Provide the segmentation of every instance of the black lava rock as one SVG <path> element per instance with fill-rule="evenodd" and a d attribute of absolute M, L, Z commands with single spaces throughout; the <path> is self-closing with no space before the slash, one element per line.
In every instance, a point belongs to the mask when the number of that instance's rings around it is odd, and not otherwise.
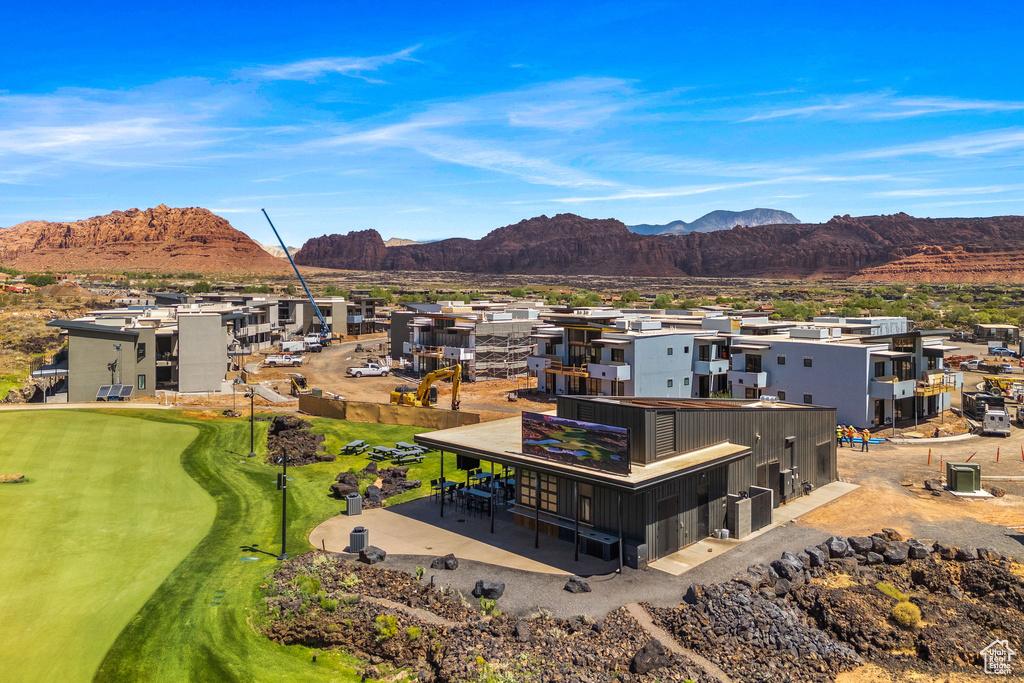
<path fill-rule="evenodd" d="M 386 552 L 378 547 L 370 545 L 359 552 L 360 561 L 370 565 L 384 562 L 386 558 Z"/>
<path fill-rule="evenodd" d="M 505 588 L 505 583 L 486 580 L 478 580 L 472 593 L 473 597 L 478 598 L 482 597 L 486 599 L 495 600 L 499 599 L 503 595 Z"/>
<path fill-rule="evenodd" d="M 453 554 L 449 554 L 442 557 L 435 558 L 430 565 L 430 569 L 441 570 L 456 570 L 460 564 L 458 560 Z"/>
<path fill-rule="evenodd" d="M 669 663 L 665 655 L 665 650 L 663 645 L 657 640 L 651 639 L 639 650 L 634 655 L 630 664 L 630 672 L 636 674 L 645 674 L 658 669 L 666 667 Z"/>
<path fill-rule="evenodd" d="M 567 581 L 564 587 L 565 590 L 571 593 L 591 592 L 591 588 L 588 582 L 577 576 L 571 576 Z"/>

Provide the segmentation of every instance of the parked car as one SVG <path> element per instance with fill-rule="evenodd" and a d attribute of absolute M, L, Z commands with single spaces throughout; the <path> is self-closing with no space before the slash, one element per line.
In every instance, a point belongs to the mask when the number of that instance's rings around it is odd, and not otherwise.
<path fill-rule="evenodd" d="M 263 364 L 269 367 L 300 367 L 305 359 L 300 355 L 293 355 L 273 354 L 268 356 L 263 360 Z"/>
<path fill-rule="evenodd" d="M 1007 363 L 1003 363 L 998 366 L 999 373 L 1013 373 L 1013 368 L 1012 364 Z"/>
<path fill-rule="evenodd" d="M 990 353 L 996 356 L 1002 356 L 1004 355 L 1016 358 L 1019 355 L 1011 349 L 1004 347 L 996 347 L 991 349 L 990 348 Z"/>

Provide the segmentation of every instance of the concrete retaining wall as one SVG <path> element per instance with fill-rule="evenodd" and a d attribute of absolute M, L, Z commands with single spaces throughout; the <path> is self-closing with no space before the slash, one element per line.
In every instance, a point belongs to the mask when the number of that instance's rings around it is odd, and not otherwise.
<path fill-rule="evenodd" d="M 424 408 L 365 402 L 338 400 L 302 394 L 299 398 L 299 410 L 308 414 L 342 420 L 371 423 L 403 425 L 435 429 L 442 429 L 479 423 L 481 417 L 475 413 L 435 408 Z"/>

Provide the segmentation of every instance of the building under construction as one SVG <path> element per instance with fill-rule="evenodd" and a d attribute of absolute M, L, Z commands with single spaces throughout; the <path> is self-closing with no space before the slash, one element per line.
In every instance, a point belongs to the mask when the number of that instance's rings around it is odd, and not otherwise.
<path fill-rule="evenodd" d="M 403 355 L 411 361 L 413 371 L 422 374 L 458 363 L 462 364 L 464 381 L 475 381 L 479 379 L 513 379 L 527 374 L 527 358 L 536 352 L 536 342 L 531 336 L 538 322 L 536 309 L 507 310 L 481 309 L 460 303 L 452 305 L 436 304 L 437 310 L 424 310 L 424 306 L 404 315 L 409 319 L 392 328 L 407 333 L 400 346 L 394 338 L 392 349 L 401 349 Z"/>

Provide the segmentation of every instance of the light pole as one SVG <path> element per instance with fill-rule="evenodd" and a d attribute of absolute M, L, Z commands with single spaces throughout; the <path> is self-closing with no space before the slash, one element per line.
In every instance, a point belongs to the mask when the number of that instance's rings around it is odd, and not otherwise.
<path fill-rule="evenodd" d="M 281 544 L 281 554 L 276 558 L 281 561 L 289 559 L 289 555 L 286 552 L 286 542 L 287 526 L 286 515 L 287 493 L 287 450 L 282 448 L 282 473 L 279 474 L 279 482 L 278 487 L 282 492 L 282 526 L 281 531 L 282 535 Z"/>
<path fill-rule="evenodd" d="M 247 391 L 247 396 L 250 400 L 250 452 L 247 456 L 251 458 L 255 457 L 254 446 L 254 402 L 255 392 L 253 388 L 249 387 Z"/>

